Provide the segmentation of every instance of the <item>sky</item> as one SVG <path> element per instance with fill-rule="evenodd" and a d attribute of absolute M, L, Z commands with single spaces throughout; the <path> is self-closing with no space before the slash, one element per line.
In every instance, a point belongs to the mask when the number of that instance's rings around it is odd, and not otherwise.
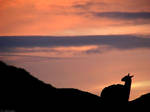
<path fill-rule="evenodd" d="M 124 84 L 119 80 L 129 72 L 134 75 L 130 99 L 134 99 L 145 93 L 149 93 L 150 83 L 150 72 L 149 68 L 150 64 L 150 7 L 150 0 L 29 0 L 31 1 L 23 0 L 0 0 L 0 60 L 2 60 L 9 64 L 24 68 L 32 74 L 47 83 L 49 83 L 57 87 L 76 88 L 90 92 L 94 94 L 100 95 L 101 90 L 105 87 L 114 84 L 119 83 Z"/>
<path fill-rule="evenodd" d="M 148 0 L 91 0 L 36 0 L 32 0 L 28 1 L 26 0 L 0 0 L 0 35 L 61 35 L 97 35 L 120 34 L 149 34 L 150 20 L 150 1 Z"/>

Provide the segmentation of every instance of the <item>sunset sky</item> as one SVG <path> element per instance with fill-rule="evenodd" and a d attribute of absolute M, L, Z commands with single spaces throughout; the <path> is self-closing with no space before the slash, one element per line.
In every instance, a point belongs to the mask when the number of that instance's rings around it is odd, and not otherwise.
<path fill-rule="evenodd" d="M 103 88 L 112 84 L 119 83 L 124 84 L 119 80 L 129 72 L 134 75 L 131 96 L 131 100 L 143 94 L 150 92 L 150 0 L 0 0 L 0 60 L 2 60 L 9 64 L 24 68 L 32 74 L 40 79 L 57 87 L 76 88 L 90 92 L 99 95 Z"/>

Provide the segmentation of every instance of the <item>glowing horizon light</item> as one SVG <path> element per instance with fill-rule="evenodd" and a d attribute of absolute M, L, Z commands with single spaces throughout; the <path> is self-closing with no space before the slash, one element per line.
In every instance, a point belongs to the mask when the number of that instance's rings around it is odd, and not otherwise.
<path fill-rule="evenodd" d="M 141 88 L 150 87 L 150 81 L 142 81 L 140 82 L 136 82 L 132 84 L 132 88 L 136 88 L 134 89 Z"/>

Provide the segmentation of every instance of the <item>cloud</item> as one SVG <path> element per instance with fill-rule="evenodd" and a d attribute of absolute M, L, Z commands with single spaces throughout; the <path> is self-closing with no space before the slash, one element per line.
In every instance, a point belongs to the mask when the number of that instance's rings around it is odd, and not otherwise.
<path fill-rule="evenodd" d="M 104 17 L 116 19 L 128 19 L 126 20 L 134 19 L 132 20 L 137 19 L 150 19 L 150 12 L 92 12 L 92 15 L 96 17 Z"/>
<path fill-rule="evenodd" d="M 89 16 L 94 16 L 95 18 L 99 18 L 104 17 L 110 19 L 120 19 L 127 20 L 144 19 L 150 19 L 150 15 L 149 8 L 147 7 L 150 2 L 146 0 L 142 1 L 137 0 L 139 1 L 132 0 L 133 3 L 127 0 L 128 1 L 118 1 L 112 0 L 108 2 L 108 1 L 101 0 L 103 1 L 94 0 L 94 1 L 89 0 L 87 1 L 82 3 L 78 2 L 73 5 L 72 7 L 76 9 L 78 12 L 80 11 L 81 13 L 75 13 L 81 15 L 85 15 L 87 18 L 87 14 Z"/>
<path fill-rule="evenodd" d="M 103 1 L 99 1 L 95 0 L 96 1 L 91 0 L 93 1 L 90 0 L 88 1 L 81 3 L 83 2 L 77 2 L 72 5 L 72 7 L 77 9 L 84 10 L 88 10 L 88 11 L 93 7 L 105 7 L 109 5 L 107 3 Z"/>
<path fill-rule="evenodd" d="M 19 51 L 19 47 L 21 51 L 21 49 L 24 48 L 22 51 L 26 51 L 24 50 L 27 49 L 27 52 L 34 52 L 34 50 L 38 51 L 38 46 L 39 48 L 39 52 L 41 47 L 42 48 L 44 49 L 41 49 L 42 52 L 63 52 L 61 51 L 67 52 L 68 50 L 73 51 L 91 53 L 100 53 L 114 48 L 122 50 L 140 48 L 150 48 L 150 38 L 145 38 L 137 36 L 129 35 L 96 35 L 98 36 L 94 35 L 92 36 L 68 36 L 70 37 L 64 36 L 60 36 L 62 37 L 56 36 L 58 37 L 54 36 L 1 36 L 0 39 L 0 52 L 14 52 Z"/>

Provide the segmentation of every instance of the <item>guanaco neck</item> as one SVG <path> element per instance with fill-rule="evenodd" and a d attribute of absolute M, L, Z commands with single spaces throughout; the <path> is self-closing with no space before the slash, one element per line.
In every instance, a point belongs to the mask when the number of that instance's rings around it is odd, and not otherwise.
<path fill-rule="evenodd" d="M 129 100 L 130 93 L 132 80 L 127 80 L 129 81 L 125 81 L 125 85 L 124 86 L 126 87 L 127 91 L 127 99 Z"/>

